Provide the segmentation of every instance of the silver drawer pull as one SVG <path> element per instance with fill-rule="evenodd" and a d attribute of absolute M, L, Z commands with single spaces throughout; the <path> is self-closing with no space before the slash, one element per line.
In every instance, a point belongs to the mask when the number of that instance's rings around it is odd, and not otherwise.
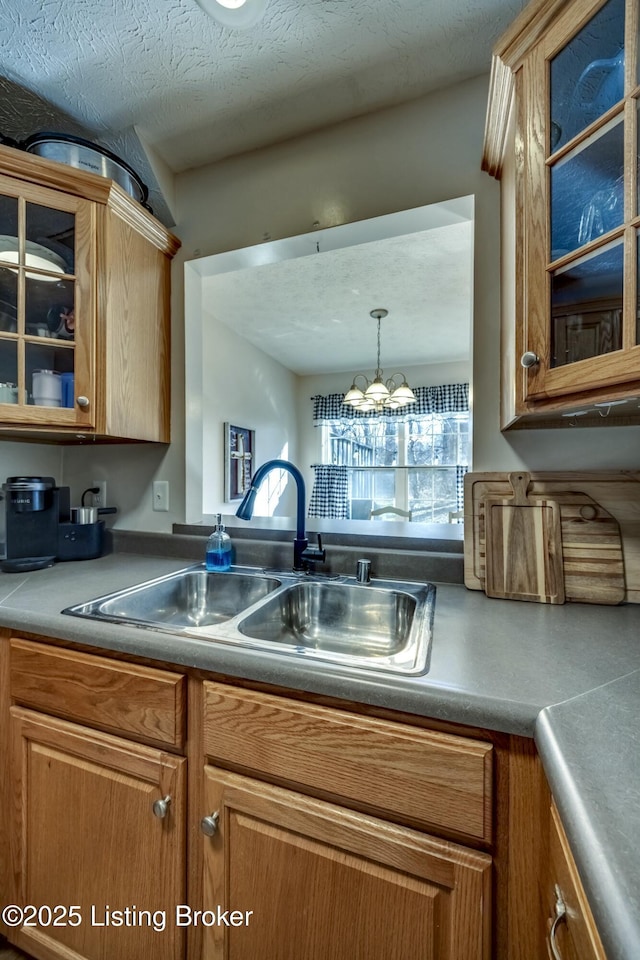
<path fill-rule="evenodd" d="M 563 960 L 556 943 L 556 930 L 561 922 L 566 922 L 566 908 L 562 892 L 557 884 L 554 888 L 556 897 L 555 910 L 555 917 L 553 921 L 549 935 L 549 943 L 552 955 L 554 960 Z"/>

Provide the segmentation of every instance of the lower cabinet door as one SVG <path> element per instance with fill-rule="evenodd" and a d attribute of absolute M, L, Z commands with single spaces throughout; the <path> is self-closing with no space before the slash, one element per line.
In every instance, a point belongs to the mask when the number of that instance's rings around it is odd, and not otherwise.
<path fill-rule="evenodd" d="M 555 803 L 551 806 L 548 872 L 546 879 L 545 900 L 547 911 L 547 949 L 549 960 L 607 960 L 595 924 Z"/>
<path fill-rule="evenodd" d="M 206 817 L 204 821 L 204 911 L 198 921 L 204 929 L 203 960 L 365 960 L 490 960 L 491 858 L 487 855 L 318 800 L 209 766 L 205 768 Z"/>
<path fill-rule="evenodd" d="M 175 905 L 185 900 L 185 761 L 157 750 L 13 706 L 11 710 L 12 762 L 15 785 L 14 826 L 11 836 L 15 902 L 24 910 L 21 927 L 4 931 L 10 940 L 35 957 L 98 960 L 180 960 L 185 954 L 184 931 L 175 925 Z"/>

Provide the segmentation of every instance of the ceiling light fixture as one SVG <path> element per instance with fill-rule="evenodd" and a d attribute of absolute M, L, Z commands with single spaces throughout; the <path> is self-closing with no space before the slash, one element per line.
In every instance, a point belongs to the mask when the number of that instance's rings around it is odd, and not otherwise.
<path fill-rule="evenodd" d="M 385 381 L 380 364 L 381 340 L 381 320 L 388 315 L 388 310 L 381 308 L 370 311 L 370 316 L 377 321 L 377 366 L 373 380 L 369 380 L 364 374 L 356 375 L 350 388 L 344 396 L 343 403 L 350 405 L 362 412 L 374 411 L 379 412 L 386 408 L 395 409 L 416 402 L 416 397 L 407 382 L 406 377 L 402 372 L 395 373 Z M 364 390 L 358 387 L 356 382 L 360 379 L 365 380 L 366 386 Z M 402 378 L 401 384 L 396 384 L 396 378 Z"/>
<path fill-rule="evenodd" d="M 66 265 L 63 258 L 43 245 L 32 241 L 25 241 L 25 266 L 43 270 L 60 275 L 66 273 Z M 0 266 L 4 264 L 19 265 L 19 253 L 18 238 L 6 235 L 0 235 Z M 26 278 L 50 282 L 57 282 L 60 277 L 31 272 L 28 269 L 25 273 Z"/>
<path fill-rule="evenodd" d="M 264 15 L 267 0 L 197 0 L 200 7 L 211 17 L 224 26 L 240 30 L 247 29 L 256 24 Z"/>

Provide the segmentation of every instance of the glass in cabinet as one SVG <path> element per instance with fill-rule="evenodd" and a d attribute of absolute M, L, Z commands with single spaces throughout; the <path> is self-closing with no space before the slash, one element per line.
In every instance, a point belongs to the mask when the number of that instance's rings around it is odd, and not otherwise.
<path fill-rule="evenodd" d="M 91 364 L 93 329 L 91 273 L 92 244 L 91 233 L 91 202 L 33 186 L 22 187 L 0 176 L 0 424 L 31 424 L 90 428 L 93 418 Z"/>
<path fill-rule="evenodd" d="M 640 91 L 638 68 L 639 0 L 532 0 L 496 45 L 482 168 L 503 180 L 503 198 L 508 212 L 502 229 L 511 251 L 503 254 L 503 267 L 516 279 L 512 293 L 503 298 L 503 386 L 502 416 L 502 428 L 517 424 L 522 417 L 533 424 L 541 416 L 559 417 L 562 412 L 589 409 L 597 419 L 595 404 L 636 397 L 640 391 L 640 350 L 637 295 L 639 210 L 638 191 L 638 139 Z M 627 417 L 637 411 L 627 406 Z"/>

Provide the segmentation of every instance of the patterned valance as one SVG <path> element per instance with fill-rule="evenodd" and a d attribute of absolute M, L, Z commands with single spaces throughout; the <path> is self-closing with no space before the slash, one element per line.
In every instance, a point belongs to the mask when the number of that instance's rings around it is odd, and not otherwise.
<path fill-rule="evenodd" d="M 469 411 L 469 383 L 459 383 L 434 386 L 413 388 L 417 403 L 395 409 L 384 408 L 381 412 L 372 411 L 361 412 L 349 405 L 343 403 L 343 393 L 312 397 L 313 405 L 313 421 L 320 421 L 373 419 L 383 417 L 411 419 L 428 414 L 460 413 Z"/>

